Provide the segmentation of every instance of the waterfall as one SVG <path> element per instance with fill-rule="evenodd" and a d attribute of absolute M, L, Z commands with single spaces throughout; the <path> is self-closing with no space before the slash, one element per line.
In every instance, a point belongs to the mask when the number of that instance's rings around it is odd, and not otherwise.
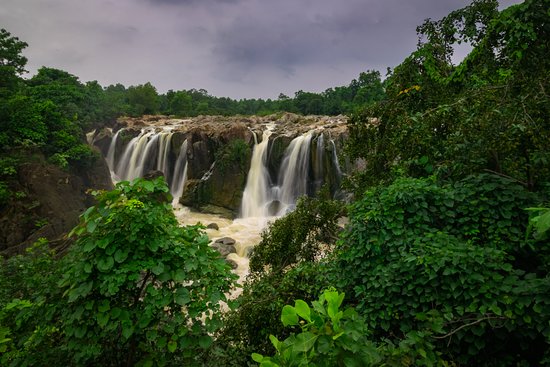
<path fill-rule="evenodd" d="M 173 170 L 171 170 L 170 157 L 173 132 L 169 131 L 156 132 L 147 128 L 141 130 L 139 134 L 128 142 L 118 160 L 116 158 L 117 142 L 120 134 L 124 129 L 117 131 L 111 141 L 106 158 L 112 177 L 114 181 L 131 180 L 141 177 L 151 169 L 155 169 L 163 172 L 166 181 L 174 198 L 175 202 L 181 197 L 185 181 L 187 177 L 187 140 L 185 140 L 180 149 Z"/>
<path fill-rule="evenodd" d="M 310 146 L 313 134 L 310 132 L 293 139 L 285 151 L 281 166 L 278 175 L 277 185 L 272 185 L 267 165 L 268 161 L 268 146 L 271 129 L 266 129 L 263 134 L 261 143 L 256 143 L 253 150 L 251 165 L 243 195 L 241 210 L 241 217 L 265 217 L 275 215 L 281 215 L 294 208 L 297 198 L 308 193 L 310 154 Z"/>
<path fill-rule="evenodd" d="M 335 142 L 332 138 L 330 141 L 332 148 L 332 159 L 334 166 L 336 169 L 337 177 L 340 178 L 342 177 L 342 173 L 340 165 L 337 154 Z"/>
<path fill-rule="evenodd" d="M 335 142 L 318 130 L 307 132 L 294 138 L 286 148 L 281 158 L 280 153 L 272 153 L 270 149 L 270 140 L 276 127 L 275 123 L 267 123 L 260 139 L 259 134 L 253 132 L 254 142 L 251 163 L 242 197 L 240 212 L 241 218 L 264 218 L 283 215 L 294 208 L 299 197 L 305 195 L 311 195 L 318 191 L 323 184 L 328 182 L 332 193 L 337 191 L 341 175 L 340 167 L 337 159 Z M 176 204 L 182 196 L 187 178 L 187 155 L 189 142 L 185 140 L 177 152 L 172 146 L 174 135 L 171 126 L 161 128 L 145 127 L 126 144 L 120 144 L 125 132 L 133 132 L 125 127 L 114 134 L 109 146 L 106 159 L 114 181 L 131 180 L 142 176 L 152 169 L 162 171 Z M 121 145 L 123 149 L 119 152 Z"/>
<path fill-rule="evenodd" d="M 110 143 L 107 154 L 106 159 L 107 164 L 111 172 L 114 172 L 115 162 L 115 152 L 118 139 L 119 135 L 122 130 L 118 130 L 113 137 Z"/>
<path fill-rule="evenodd" d="M 270 201 L 269 188 L 270 190 L 270 179 L 267 167 L 267 158 L 269 138 L 272 132 L 272 127 L 268 127 L 263 133 L 261 142 L 258 144 L 256 136 L 254 133 L 255 143 L 252 155 L 251 164 L 241 204 L 241 217 L 265 217 L 269 215 L 267 205 Z"/>
<path fill-rule="evenodd" d="M 293 209 L 297 199 L 300 196 L 308 194 L 309 169 L 310 155 L 310 145 L 313 133 L 309 132 L 292 140 L 285 153 L 279 173 L 278 180 L 278 186 L 273 189 L 275 198 L 280 202 L 281 208 L 278 214 L 283 214 L 289 210 Z"/>
<path fill-rule="evenodd" d="M 141 176 L 142 170 L 143 158 L 149 139 L 155 132 L 143 129 L 139 135 L 131 140 L 127 146 L 121 160 L 118 163 L 116 173 L 121 179 L 130 181 Z"/>
<path fill-rule="evenodd" d="M 173 197 L 173 205 L 177 204 L 183 192 L 183 188 L 187 177 L 187 140 L 185 140 L 182 145 L 180 149 L 178 157 L 175 165 L 173 181 L 170 190 Z"/>
<path fill-rule="evenodd" d="M 169 158 L 171 145 L 171 141 L 173 133 L 169 132 L 160 133 L 158 154 L 157 161 L 156 169 L 164 173 L 166 181 L 170 182 L 172 178 L 170 174 L 169 163 Z"/>

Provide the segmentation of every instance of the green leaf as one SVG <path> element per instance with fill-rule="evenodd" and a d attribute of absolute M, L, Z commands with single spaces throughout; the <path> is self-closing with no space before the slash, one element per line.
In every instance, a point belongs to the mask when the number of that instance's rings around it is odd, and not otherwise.
<path fill-rule="evenodd" d="M 103 300 L 99 302 L 98 307 L 98 311 L 101 312 L 105 312 L 109 310 L 110 308 L 109 300 Z"/>
<path fill-rule="evenodd" d="M 122 325 L 122 335 L 123 335 L 125 339 L 129 339 L 133 333 L 134 331 L 134 329 L 131 323 L 127 322 L 123 322 Z"/>
<path fill-rule="evenodd" d="M 144 188 L 149 192 L 153 192 L 155 188 L 155 187 L 154 183 L 150 181 L 145 180 L 141 182 L 143 187 Z"/>
<path fill-rule="evenodd" d="M 269 338 L 276 350 L 280 352 L 281 351 L 280 349 L 281 343 L 274 335 L 270 335 Z"/>
<path fill-rule="evenodd" d="M 109 320 L 110 316 L 110 314 L 108 313 L 101 313 L 101 312 L 96 314 L 98 325 L 102 328 L 104 328 L 107 324 Z"/>
<path fill-rule="evenodd" d="M 252 353 L 252 358 L 255 362 L 260 363 L 261 363 L 264 358 L 263 356 L 257 353 Z"/>
<path fill-rule="evenodd" d="M 188 304 L 191 300 L 189 291 L 185 288 L 180 288 L 176 291 L 175 296 L 175 302 L 179 305 L 184 305 Z"/>
<path fill-rule="evenodd" d="M 294 307 L 297 314 L 305 320 L 309 322 L 311 322 L 311 312 L 310 308 L 307 303 L 302 300 L 297 300 L 295 301 L 295 305 Z"/>
<path fill-rule="evenodd" d="M 91 251 L 97 246 L 96 241 L 95 241 L 92 239 L 87 239 L 83 247 L 83 251 L 85 252 L 89 252 Z"/>
<path fill-rule="evenodd" d="M 98 260 L 97 267 L 101 272 L 106 272 L 110 270 L 113 266 L 114 265 L 114 261 L 113 257 L 109 256 L 107 257 L 105 257 Z"/>
<path fill-rule="evenodd" d="M 212 339 L 210 336 L 206 335 L 199 337 L 199 346 L 204 349 L 205 349 L 209 348 L 212 343 Z"/>
<path fill-rule="evenodd" d="M 297 325 L 299 320 L 296 312 L 295 308 L 289 305 L 285 305 L 283 308 L 281 315 L 281 322 L 282 320 L 284 326 L 290 326 Z"/>
<path fill-rule="evenodd" d="M 164 264 L 161 262 L 158 263 L 150 269 L 154 274 L 158 276 L 159 275 L 164 272 Z"/>
<path fill-rule="evenodd" d="M 176 351 L 177 347 L 177 343 L 175 341 L 171 340 L 170 340 L 167 345 L 167 348 L 170 353 L 174 353 Z"/>
<path fill-rule="evenodd" d="M 314 346 L 315 342 L 319 336 L 314 334 L 310 332 L 304 332 L 302 333 L 297 335 L 296 337 L 296 341 L 294 345 L 294 348 L 298 351 L 302 352 L 306 352 L 310 350 Z"/>
<path fill-rule="evenodd" d="M 114 256 L 114 260 L 118 263 L 121 263 L 125 261 L 127 259 L 128 255 L 128 251 L 124 251 L 120 249 L 119 249 L 115 252 Z"/>
<path fill-rule="evenodd" d="M 86 228 L 87 232 L 90 233 L 94 232 L 97 226 L 97 221 L 93 220 L 88 222 L 87 221 Z"/>
<path fill-rule="evenodd" d="M 182 269 L 178 269 L 178 270 L 174 272 L 173 279 L 174 281 L 178 282 L 182 282 L 186 280 L 186 272 Z"/>

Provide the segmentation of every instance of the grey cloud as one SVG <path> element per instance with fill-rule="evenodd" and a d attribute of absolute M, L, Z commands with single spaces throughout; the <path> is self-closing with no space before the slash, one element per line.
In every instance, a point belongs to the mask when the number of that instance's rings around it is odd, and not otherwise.
<path fill-rule="evenodd" d="M 206 88 L 211 94 L 236 98 L 251 97 L 275 98 L 281 92 L 291 95 L 298 90 L 320 91 L 330 87 L 346 84 L 364 70 L 374 68 L 384 72 L 386 66 L 395 66 L 416 47 L 415 27 L 428 17 L 436 19 L 467 4 L 469 0 L 225 0 L 97 0 L 85 2 L 70 0 L 1 0 L 0 25 L 30 44 L 25 53 L 29 60 L 28 69 L 32 72 L 42 65 L 59 68 L 77 75 L 83 81 L 96 79 L 103 85 L 118 83 L 129 85 L 150 81 L 162 92 L 171 89 Z M 520 0 L 504 0 L 509 4 Z"/>
<path fill-rule="evenodd" d="M 187 6 L 199 4 L 210 4 L 215 3 L 224 4 L 236 4 L 242 0 L 145 0 L 149 3 L 155 5 L 183 5 Z"/>

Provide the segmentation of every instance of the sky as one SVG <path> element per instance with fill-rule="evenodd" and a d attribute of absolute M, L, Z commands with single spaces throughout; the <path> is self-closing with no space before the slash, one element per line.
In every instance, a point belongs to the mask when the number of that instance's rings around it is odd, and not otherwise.
<path fill-rule="evenodd" d="M 0 0 L 0 26 L 30 45 L 24 52 L 29 61 L 27 65 L 28 77 L 44 66 L 65 70 L 79 77 L 82 82 L 96 80 L 103 86 L 119 83 L 129 86 L 151 82 L 161 94 L 168 90 L 205 89 L 212 95 L 236 98 L 277 98 L 280 92 L 292 96 L 298 90 L 320 92 L 331 87 L 346 85 L 363 71 L 378 70 L 384 75 L 386 68 L 396 66 L 415 49 L 417 41 L 415 29 L 425 18 L 440 19 L 451 11 L 468 5 L 469 0 Z M 506 7 L 521 0 L 500 0 L 501 7 Z"/>

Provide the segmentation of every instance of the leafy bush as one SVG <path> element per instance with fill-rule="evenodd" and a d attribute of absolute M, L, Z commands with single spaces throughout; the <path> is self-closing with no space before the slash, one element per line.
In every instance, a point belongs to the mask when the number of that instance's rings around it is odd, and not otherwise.
<path fill-rule="evenodd" d="M 58 313 L 63 304 L 61 290 L 57 287 L 57 283 L 61 277 L 63 267 L 63 263 L 55 259 L 53 251 L 49 249 L 46 239 L 40 239 L 22 255 L 17 255 L 5 260 L 0 261 L 0 365 L 5 366 L 34 365 L 50 365 L 61 364 L 66 360 L 63 352 L 59 347 L 60 338 Z"/>
<path fill-rule="evenodd" d="M 330 251 L 330 246 L 336 240 L 337 228 L 337 220 L 342 211 L 341 204 L 335 201 L 320 197 L 316 198 L 303 197 L 298 200 L 295 210 L 278 219 L 269 225 L 262 235 L 260 243 L 254 248 L 250 258 L 250 271 L 255 272 L 263 272 L 267 266 L 273 272 L 283 271 L 286 267 L 302 262 L 313 261 L 325 252 Z"/>
<path fill-rule="evenodd" d="M 224 301 L 234 278 L 228 266 L 208 244 L 209 240 L 198 226 L 180 227 L 172 211 L 169 191 L 163 177 L 150 181 L 138 179 L 131 183 L 121 181 L 112 192 L 97 193 L 98 204 L 84 212 L 80 225 L 72 231 L 79 236 L 71 252 L 71 259 L 61 282 L 68 302 L 62 314 L 67 352 L 79 364 L 126 365 L 141 364 L 145 365 L 173 363 L 193 364 L 196 358 L 213 343 L 210 335 L 220 327 L 220 301 Z"/>
<path fill-rule="evenodd" d="M 228 313 L 224 320 L 224 327 L 216 342 L 216 350 L 209 361 L 211 365 L 234 366 L 241 366 L 246 365 L 252 352 L 271 354 L 276 352 L 268 338 L 270 334 L 282 336 L 287 336 L 290 331 L 284 328 L 278 317 L 279 311 L 284 305 L 296 299 L 314 300 L 323 289 L 329 286 L 325 268 L 322 264 L 314 263 L 304 263 L 284 273 L 276 272 L 265 274 L 256 274 L 250 277 L 243 287 L 243 291 L 237 300 L 238 306 L 234 311 Z"/>
<path fill-rule="evenodd" d="M 423 366 L 446 365 L 433 350 L 433 346 L 428 341 L 429 334 L 418 332 L 410 333 L 407 338 L 401 341 L 398 347 L 390 343 L 381 343 L 377 345 L 368 339 L 369 334 L 366 323 L 353 308 L 340 309 L 345 295 L 333 290 L 325 290 L 318 300 L 312 302 L 312 309 L 307 303 L 300 299 L 295 301 L 294 306 L 284 305 L 281 314 L 281 321 L 286 326 L 298 326 L 302 331 L 298 334 L 292 334 L 282 342 L 276 336 L 270 335 L 270 339 L 277 351 L 273 357 L 265 357 L 257 353 L 252 353 L 252 358 L 263 367 L 292 366 L 386 366 L 390 365 L 409 366 Z"/>
<path fill-rule="evenodd" d="M 480 175 L 450 184 L 439 184 L 429 179 L 401 179 L 386 187 L 367 192 L 364 198 L 350 207 L 351 225 L 340 241 L 334 273 L 341 280 L 337 283 L 349 293 L 377 339 L 386 338 L 402 338 L 411 331 L 429 328 L 440 334 L 437 348 L 449 358 L 465 364 L 496 365 L 524 360 L 532 364 L 540 363 L 544 343 L 550 335 L 548 324 L 550 312 L 549 281 L 545 274 L 525 273 L 538 270 L 537 253 L 523 242 L 527 221 L 526 213 L 523 209 L 529 205 L 531 195 L 512 181 L 494 176 Z"/>

